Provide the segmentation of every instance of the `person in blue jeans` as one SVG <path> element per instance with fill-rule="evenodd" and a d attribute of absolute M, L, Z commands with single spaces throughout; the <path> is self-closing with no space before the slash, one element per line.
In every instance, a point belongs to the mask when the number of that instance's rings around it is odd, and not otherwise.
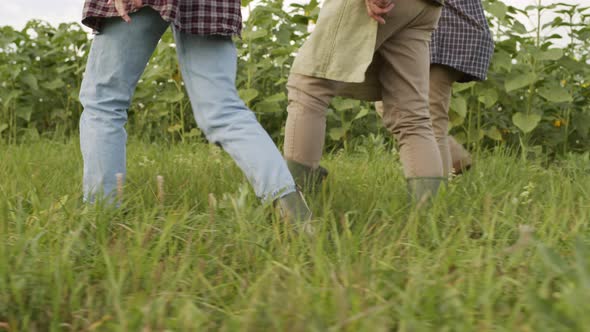
<path fill-rule="evenodd" d="M 239 97 L 235 85 L 237 65 L 237 50 L 231 38 L 241 32 L 240 0 L 198 0 L 194 1 L 162 0 L 127 1 L 85 0 L 83 23 L 97 32 L 92 44 L 80 92 L 80 100 L 84 108 L 80 121 L 80 142 L 84 165 L 83 183 L 84 201 L 91 203 L 101 198 L 112 202 L 117 183 L 116 173 L 126 173 L 126 134 L 127 111 L 137 84 L 163 33 L 172 25 L 182 75 L 197 123 L 209 140 L 221 146 L 233 159 L 244 173 L 259 198 L 264 201 L 274 201 L 283 218 L 298 222 L 305 222 L 311 218 L 311 213 L 299 191 L 279 150 L 253 114 Z"/>

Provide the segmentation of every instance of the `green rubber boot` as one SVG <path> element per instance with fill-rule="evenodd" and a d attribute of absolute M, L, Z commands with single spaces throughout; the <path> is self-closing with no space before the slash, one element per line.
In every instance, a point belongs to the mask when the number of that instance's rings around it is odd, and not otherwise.
<path fill-rule="evenodd" d="M 310 222 L 312 218 L 312 213 L 303 196 L 300 191 L 295 191 L 275 200 L 274 205 L 277 208 L 282 219 L 288 223 L 295 226 L 299 230 L 312 235 L 313 230 Z"/>
<path fill-rule="evenodd" d="M 447 179 L 444 177 L 416 177 L 412 178 L 408 178 L 407 181 L 409 194 L 411 202 L 415 203 L 418 208 L 422 207 L 429 204 L 434 196 L 436 195 L 441 185 L 442 184 L 446 184 Z"/>
<path fill-rule="evenodd" d="M 290 171 L 294 179 L 297 186 L 303 191 L 308 193 L 312 193 L 318 191 L 321 187 L 322 183 L 327 177 L 329 173 L 328 170 L 320 166 L 318 168 L 314 169 L 310 167 L 294 161 L 287 160 L 287 164 Z"/>

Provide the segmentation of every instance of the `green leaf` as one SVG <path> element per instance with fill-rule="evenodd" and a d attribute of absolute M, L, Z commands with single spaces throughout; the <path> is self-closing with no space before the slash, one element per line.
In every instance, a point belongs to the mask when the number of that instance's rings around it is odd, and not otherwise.
<path fill-rule="evenodd" d="M 458 143 L 462 144 L 466 144 L 467 142 L 467 136 L 465 132 L 458 132 L 454 134 L 453 137 Z"/>
<path fill-rule="evenodd" d="M 577 112 L 573 114 L 572 125 L 581 137 L 585 139 L 589 137 L 590 131 L 590 114 L 588 114 L 580 112 Z"/>
<path fill-rule="evenodd" d="M 473 81 L 472 82 L 464 83 L 457 83 L 453 84 L 453 93 L 458 93 L 471 88 L 472 87 L 477 83 Z"/>
<path fill-rule="evenodd" d="M 16 116 L 28 122 L 30 122 L 31 116 L 33 113 L 33 107 L 31 106 L 27 106 L 25 107 L 21 107 L 17 108 L 16 112 Z"/>
<path fill-rule="evenodd" d="M 353 109 L 361 104 L 359 103 L 361 102 L 352 99 L 334 98 L 331 103 L 333 108 L 338 111 L 343 111 Z"/>
<path fill-rule="evenodd" d="M 364 117 L 369 114 L 369 109 L 367 108 L 362 108 L 358 113 L 352 121 L 360 119 Z"/>
<path fill-rule="evenodd" d="M 492 66 L 499 69 L 503 69 L 507 72 L 511 72 L 512 66 L 512 58 L 509 53 L 508 53 L 504 51 L 500 50 L 495 53 L 493 57 Z"/>
<path fill-rule="evenodd" d="M 7 128 L 8 130 L 8 124 L 4 123 L 0 124 L 0 134 L 6 130 Z"/>
<path fill-rule="evenodd" d="M 1 97 L 4 99 L 3 102 L 3 106 L 7 108 L 10 103 L 15 99 L 19 98 L 22 94 L 23 93 L 19 90 L 14 90 L 10 92 L 9 92 L 7 96 L 5 97 Z"/>
<path fill-rule="evenodd" d="M 193 128 L 190 130 L 191 131 L 186 133 L 185 132 L 184 137 L 190 138 L 188 137 L 196 137 L 201 135 L 201 131 L 200 130 L 196 128 Z"/>
<path fill-rule="evenodd" d="M 480 102 L 487 108 L 489 108 L 496 104 L 496 101 L 497 103 L 499 97 L 497 91 L 493 89 L 488 89 L 486 90 L 485 90 L 479 95 L 478 100 Z"/>
<path fill-rule="evenodd" d="M 528 32 L 526 28 L 523 24 L 518 21 L 514 21 L 512 25 L 512 31 L 517 33 L 520 34 L 525 34 Z"/>
<path fill-rule="evenodd" d="M 60 78 L 57 78 L 49 82 L 46 82 L 41 84 L 43 88 L 53 91 L 62 88 L 66 85 L 65 84 Z"/>
<path fill-rule="evenodd" d="M 455 97 L 451 100 L 450 109 L 452 110 L 463 118 L 467 117 L 466 116 L 467 110 L 467 103 L 465 99 L 465 98 L 458 96 L 459 97 Z"/>
<path fill-rule="evenodd" d="M 251 41 L 259 39 L 267 36 L 268 35 L 268 31 L 264 29 L 260 29 L 255 31 L 249 30 L 243 32 L 242 37 L 244 40 Z"/>
<path fill-rule="evenodd" d="M 465 117 L 463 117 L 459 115 L 454 111 L 450 112 L 449 113 L 449 127 L 452 128 L 462 125 L 465 121 Z"/>
<path fill-rule="evenodd" d="M 569 102 L 573 101 L 573 97 L 571 95 L 568 90 L 560 86 L 553 86 L 549 87 L 545 86 L 538 90 L 539 95 L 540 95 L 547 100 L 554 103 L 560 103 Z"/>
<path fill-rule="evenodd" d="M 493 127 L 485 131 L 485 135 L 490 138 L 496 141 L 501 141 L 503 138 L 500 131 L 499 131 L 497 127 Z"/>
<path fill-rule="evenodd" d="M 51 118 L 52 120 L 57 119 L 61 119 L 59 120 L 65 121 L 67 120 L 70 114 L 71 113 L 62 108 L 54 108 L 51 112 Z"/>
<path fill-rule="evenodd" d="M 239 95 L 242 100 L 247 104 L 248 104 L 256 98 L 259 94 L 258 90 L 254 89 L 240 89 L 239 91 Z"/>
<path fill-rule="evenodd" d="M 69 89 L 68 94 L 70 99 L 72 99 L 74 101 L 79 101 L 79 88 L 74 88 L 76 89 Z"/>
<path fill-rule="evenodd" d="M 15 68 L 11 66 L 10 71 L 11 78 L 14 80 L 18 77 L 19 77 L 20 73 L 22 72 L 22 68 L 21 67 L 17 67 Z"/>
<path fill-rule="evenodd" d="M 536 128 L 541 119 L 540 115 L 532 113 L 533 114 L 527 114 L 519 112 L 513 115 L 512 120 L 515 126 L 525 133 L 529 133 Z"/>
<path fill-rule="evenodd" d="M 172 133 L 180 131 L 182 129 L 182 125 L 180 124 L 174 124 L 176 125 L 169 126 L 167 129 L 168 132 Z"/>
<path fill-rule="evenodd" d="M 562 57 L 559 61 L 559 65 L 571 71 L 575 72 L 584 67 L 585 63 L 577 59 L 568 56 L 566 57 Z"/>
<path fill-rule="evenodd" d="M 288 28 L 283 25 L 278 30 L 275 34 L 277 41 L 281 44 L 286 45 L 290 44 L 291 40 L 291 32 Z"/>
<path fill-rule="evenodd" d="M 550 49 L 540 53 L 540 54 L 535 57 L 536 60 L 544 61 L 546 60 L 551 61 L 555 61 L 560 59 L 564 55 L 563 50 L 559 49 Z"/>
<path fill-rule="evenodd" d="M 261 113 L 274 113 L 283 111 L 279 103 L 275 102 L 261 101 L 263 102 L 256 103 L 255 107 L 254 107 L 256 112 Z"/>
<path fill-rule="evenodd" d="M 65 73 L 64 72 L 75 68 L 77 66 L 73 65 L 64 65 L 56 68 L 56 72 L 59 74 Z"/>
<path fill-rule="evenodd" d="M 530 73 L 520 74 L 521 73 L 514 75 L 505 82 L 505 86 L 506 92 L 510 92 L 521 88 L 529 86 L 537 81 L 537 75 L 534 73 Z"/>
<path fill-rule="evenodd" d="M 346 134 L 348 130 L 345 125 L 344 127 L 338 128 L 332 128 L 329 133 L 330 138 L 333 140 L 337 141 L 343 138 Z"/>
<path fill-rule="evenodd" d="M 25 135 L 23 135 L 26 139 L 27 142 L 32 142 L 37 141 L 41 138 L 37 129 L 33 127 L 30 128 L 25 128 L 21 129 L 21 132 Z"/>
<path fill-rule="evenodd" d="M 282 92 L 270 96 L 264 99 L 263 102 L 276 103 L 281 102 L 287 99 L 286 94 Z"/>
<path fill-rule="evenodd" d="M 497 1 L 499 2 L 494 2 L 486 6 L 486 10 L 497 18 L 501 20 L 506 16 L 507 12 L 507 7 L 503 2 Z"/>
<path fill-rule="evenodd" d="M 26 73 L 21 76 L 21 80 L 26 84 L 33 90 L 35 91 L 38 90 L 38 83 L 37 79 L 33 74 L 29 73 Z"/>
<path fill-rule="evenodd" d="M 185 96 L 183 91 L 173 90 L 167 90 L 164 94 L 160 95 L 160 99 L 165 102 L 168 103 L 177 103 L 183 100 Z"/>
<path fill-rule="evenodd" d="M 466 134 L 470 142 L 475 142 L 479 141 L 485 137 L 485 133 L 484 130 L 476 128 L 474 125 L 470 130 L 467 130 Z"/>

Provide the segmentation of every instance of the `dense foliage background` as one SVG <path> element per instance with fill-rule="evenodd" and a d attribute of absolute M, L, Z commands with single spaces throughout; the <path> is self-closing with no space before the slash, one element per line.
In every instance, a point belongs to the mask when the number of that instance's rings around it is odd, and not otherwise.
<path fill-rule="evenodd" d="M 590 146 L 590 68 L 588 51 L 590 47 L 590 8 L 567 4 L 537 5 L 521 10 L 496 0 L 484 0 L 497 44 L 489 79 L 483 83 L 458 84 L 455 89 L 451 112 L 453 132 L 459 140 L 478 147 L 505 144 L 551 154 L 587 150 Z M 90 36 L 75 23 L 54 27 L 39 21 L 31 21 L 21 32 L 9 27 L 0 27 L 0 140 L 7 143 L 33 141 L 40 137 L 63 138 L 76 134 L 81 107 L 78 101 L 79 86 L 90 44 Z M 304 40 L 319 11 L 319 1 L 311 0 L 306 4 L 285 6 L 283 0 L 261 0 L 255 7 L 251 0 L 241 1 L 249 13 L 242 40 L 238 41 L 240 61 L 237 83 L 242 97 L 254 111 L 275 140 L 281 141 L 286 105 L 285 82 L 295 53 Z M 172 35 L 168 32 L 161 42 L 138 87 L 130 112 L 129 123 L 130 133 L 151 140 L 181 141 L 202 138 L 191 115 L 192 111 L 178 70 Z M 330 109 L 328 147 L 345 146 L 356 138 L 384 131 L 371 104 L 337 98 Z M 532 30 L 526 28 L 517 18 L 519 14 L 540 19 Z M 557 17 L 544 25 L 542 17 Z M 567 35 L 555 34 L 556 28 L 565 31 Z"/>

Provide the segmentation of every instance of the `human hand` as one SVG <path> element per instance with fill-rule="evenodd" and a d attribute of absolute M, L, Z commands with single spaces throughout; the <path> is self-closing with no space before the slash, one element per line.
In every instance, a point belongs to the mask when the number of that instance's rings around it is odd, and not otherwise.
<path fill-rule="evenodd" d="M 107 4 L 110 5 L 114 4 L 115 7 L 118 13 L 122 18 L 125 22 L 130 23 L 131 19 L 128 14 L 127 8 L 128 4 L 132 3 L 131 4 L 133 9 L 142 7 L 143 5 L 142 0 L 108 0 Z"/>
<path fill-rule="evenodd" d="M 367 11 L 369 16 L 374 19 L 381 24 L 385 24 L 386 23 L 383 17 L 391 11 L 396 5 L 390 0 L 365 0 Z"/>

